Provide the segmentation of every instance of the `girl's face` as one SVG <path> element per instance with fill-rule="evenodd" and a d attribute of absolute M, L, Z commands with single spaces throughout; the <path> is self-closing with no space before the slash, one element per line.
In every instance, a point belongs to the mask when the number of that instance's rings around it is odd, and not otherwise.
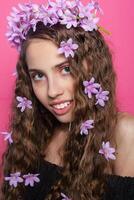
<path fill-rule="evenodd" d="M 64 55 L 58 54 L 58 48 L 53 42 L 49 40 L 37 39 L 32 39 L 32 42 L 28 45 L 26 53 L 26 59 L 30 76 L 31 78 L 33 89 L 35 94 L 38 99 L 45 107 L 47 109 L 61 122 L 66 123 L 72 121 L 72 115 L 74 108 L 74 103 L 75 103 L 73 98 L 74 94 L 75 82 L 70 72 L 70 70 L 71 66 L 70 66 L 68 61 Z"/>

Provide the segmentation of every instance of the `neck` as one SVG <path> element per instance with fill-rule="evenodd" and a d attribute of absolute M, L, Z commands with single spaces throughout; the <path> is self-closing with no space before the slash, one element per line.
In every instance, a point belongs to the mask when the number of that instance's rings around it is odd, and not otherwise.
<path fill-rule="evenodd" d="M 45 160 L 49 160 L 48 161 L 56 164 L 59 165 L 63 166 L 63 156 L 64 148 L 67 138 L 69 134 L 68 127 L 69 124 L 62 124 L 55 128 L 55 129 L 52 136 L 51 140 L 45 150 Z"/>
<path fill-rule="evenodd" d="M 60 124 L 54 129 L 54 133 L 57 132 L 61 133 L 60 132 L 67 134 L 69 134 L 70 130 L 70 123 L 62 123 Z"/>

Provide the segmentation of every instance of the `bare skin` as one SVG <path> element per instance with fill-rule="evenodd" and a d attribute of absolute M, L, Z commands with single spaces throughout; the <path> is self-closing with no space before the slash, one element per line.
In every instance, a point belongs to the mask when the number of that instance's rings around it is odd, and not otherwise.
<path fill-rule="evenodd" d="M 134 116 L 130 115 L 126 113 L 120 113 L 118 119 L 118 121 L 115 133 L 115 138 L 117 145 L 117 147 L 116 151 L 117 151 L 116 159 L 114 162 L 114 174 L 122 176 L 127 176 L 134 177 Z"/>
<path fill-rule="evenodd" d="M 64 164 L 63 163 L 63 157 L 64 145 L 66 141 L 67 137 L 69 133 L 68 130 L 68 126 L 67 128 L 61 127 L 60 129 L 56 129 L 54 133 L 53 134 L 52 140 L 50 142 L 44 153 L 45 155 L 44 159 L 49 162 L 50 162 L 59 166 L 62 166 L 62 168 Z"/>
<path fill-rule="evenodd" d="M 115 140 L 117 145 L 116 154 L 116 160 L 113 162 L 114 172 L 115 175 L 124 176 L 134 177 L 134 116 L 130 115 L 126 113 L 119 113 L 117 127 L 116 126 L 115 136 Z M 45 160 L 60 166 L 63 166 L 62 156 L 60 155 L 63 154 L 58 152 L 63 152 L 63 147 L 67 138 L 68 132 L 63 130 L 56 130 L 53 138 L 45 152 L 46 154 Z"/>

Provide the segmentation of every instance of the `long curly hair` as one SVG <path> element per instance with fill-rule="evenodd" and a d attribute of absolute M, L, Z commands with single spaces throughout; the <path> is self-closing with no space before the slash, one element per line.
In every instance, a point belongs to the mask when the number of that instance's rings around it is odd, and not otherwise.
<path fill-rule="evenodd" d="M 53 134 L 54 129 L 59 123 L 49 111 L 39 102 L 34 93 L 31 82 L 26 61 L 26 49 L 33 38 L 38 38 L 50 40 L 54 42 L 58 47 L 62 40 L 66 40 L 72 38 L 79 46 L 73 58 L 68 59 L 71 65 L 71 73 L 75 80 L 75 90 L 74 97 L 75 101 L 74 116 L 70 132 L 66 141 L 64 148 L 64 153 L 63 157 L 64 161 L 64 168 L 62 172 L 62 177 L 52 188 L 51 192 L 47 197 L 47 199 L 57 200 L 60 196 L 60 191 L 64 191 L 72 200 L 97 200 L 101 199 L 106 188 L 106 182 L 107 174 L 112 174 L 112 161 L 107 162 L 105 158 L 98 153 L 103 141 L 113 141 L 113 145 L 115 145 L 113 137 L 114 130 L 117 122 L 117 110 L 115 96 L 115 80 L 116 78 L 112 62 L 112 57 L 108 47 L 102 35 L 99 31 L 86 32 L 80 27 L 66 29 L 65 25 L 58 24 L 48 27 L 39 22 L 35 32 L 30 30 L 25 41 L 23 41 L 20 54 L 17 65 L 17 74 L 16 84 L 12 106 L 12 110 L 9 128 L 12 132 L 13 143 L 7 146 L 6 151 L 3 156 L 3 172 L 4 176 L 9 176 L 10 173 L 20 172 L 23 174 L 30 172 L 37 172 L 38 166 L 39 164 L 38 159 L 51 139 Z M 103 90 L 109 90 L 109 100 L 103 109 L 100 105 L 95 105 L 95 98 L 90 99 L 84 94 L 83 81 L 88 80 L 92 77 L 95 77 L 96 82 L 100 83 Z M 3 179 L 1 190 L 1 200 L 19 200 L 23 199 L 23 194 L 25 190 L 24 184 L 20 184 L 15 188 L 11 186 Z M 24 96 L 31 100 L 34 108 L 25 110 L 25 112 L 21 113 L 17 106 L 16 96 Z M 80 126 L 86 119 L 94 119 L 94 127 L 87 136 L 80 135 Z M 87 69 L 83 66 L 83 60 L 86 59 Z"/>

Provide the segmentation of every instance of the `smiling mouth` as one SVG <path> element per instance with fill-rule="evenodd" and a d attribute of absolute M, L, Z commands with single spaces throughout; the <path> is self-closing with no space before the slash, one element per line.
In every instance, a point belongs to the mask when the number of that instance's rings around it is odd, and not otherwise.
<path fill-rule="evenodd" d="M 73 100 L 69 101 L 64 102 L 66 103 L 57 104 L 53 105 L 52 108 L 55 114 L 58 115 L 63 115 L 69 112 L 73 104 Z"/>

